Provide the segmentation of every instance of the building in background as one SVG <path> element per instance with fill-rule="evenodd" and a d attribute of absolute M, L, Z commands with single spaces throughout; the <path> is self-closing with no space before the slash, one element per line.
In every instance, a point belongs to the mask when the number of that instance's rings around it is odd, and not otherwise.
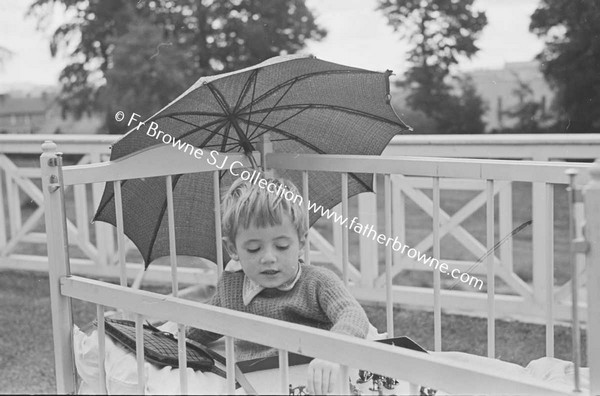
<path fill-rule="evenodd" d="M 0 94 L 0 134 L 85 134 L 102 133 L 103 120 L 98 114 L 86 115 L 77 120 L 70 115 L 63 117 L 60 106 L 56 100 L 56 90 L 50 91 L 41 91 L 29 90 L 25 92 L 16 90 Z"/>
<path fill-rule="evenodd" d="M 551 118 L 550 106 L 554 96 L 550 87 L 539 68 L 539 62 L 520 62 L 506 63 L 504 69 L 487 69 L 475 70 L 469 73 L 472 77 L 478 93 L 489 106 L 484 118 L 486 125 L 486 132 L 498 131 L 513 127 L 518 122 L 507 113 L 518 105 L 520 100 L 529 100 L 540 104 L 540 111 Z M 530 94 L 524 98 L 519 96 L 518 91 L 522 83 L 530 89 Z"/>
<path fill-rule="evenodd" d="M 40 133 L 41 128 L 47 123 L 54 98 L 46 94 L 39 97 L 14 97 L 7 93 L 5 94 L 0 94 L 0 134 L 29 134 Z"/>

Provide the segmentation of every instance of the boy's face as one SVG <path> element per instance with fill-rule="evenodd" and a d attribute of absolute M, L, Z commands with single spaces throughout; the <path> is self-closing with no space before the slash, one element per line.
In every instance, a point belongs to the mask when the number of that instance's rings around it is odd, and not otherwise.
<path fill-rule="evenodd" d="M 303 254 L 304 238 L 300 241 L 296 229 L 288 216 L 284 216 L 282 224 L 263 228 L 257 228 L 252 225 L 247 229 L 239 228 L 234 243 L 226 239 L 225 243 L 230 252 L 238 255 L 241 266 L 246 276 L 258 284 L 266 288 L 276 288 L 291 280 L 296 275 L 299 257 Z"/>

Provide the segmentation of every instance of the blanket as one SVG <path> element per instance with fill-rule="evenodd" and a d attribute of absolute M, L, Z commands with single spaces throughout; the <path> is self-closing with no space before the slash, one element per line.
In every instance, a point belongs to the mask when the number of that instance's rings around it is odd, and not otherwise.
<path fill-rule="evenodd" d="M 573 363 L 558 359 L 545 357 L 531 361 L 525 368 L 516 364 L 460 352 L 429 352 L 435 355 L 450 359 L 459 364 L 464 363 L 473 364 L 507 374 L 516 379 L 538 379 L 554 385 L 573 387 Z M 105 337 L 105 357 L 106 389 L 108 394 L 134 394 L 138 392 L 137 364 L 135 355 L 115 344 L 109 337 Z M 95 330 L 88 334 L 74 326 L 74 346 L 76 369 L 81 380 L 78 394 L 101 394 L 103 388 L 99 381 L 98 352 L 98 338 Z M 179 370 L 169 366 L 160 367 L 145 362 L 145 395 L 174 395 L 181 394 L 179 374 Z M 226 381 L 221 377 L 213 373 L 205 373 L 187 368 L 188 386 L 188 393 L 194 395 L 226 394 Z M 259 394 L 281 394 L 280 388 L 278 370 L 274 369 L 245 374 Z M 350 370 L 351 381 L 360 394 L 410 394 L 415 392 L 407 382 L 401 381 L 392 389 L 373 390 L 373 383 L 367 382 L 362 384 L 358 381 L 358 370 Z M 290 384 L 294 387 L 305 385 L 307 365 L 291 366 L 289 372 Z M 581 387 L 584 392 L 589 389 L 589 368 L 581 368 Z M 456 392 L 451 389 L 444 389 L 451 394 Z M 245 394 L 241 387 L 236 393 Z M 439 391 L 437 395 L 447 394 Z M 489 393 L 495 393 L 491 388 Z"/>

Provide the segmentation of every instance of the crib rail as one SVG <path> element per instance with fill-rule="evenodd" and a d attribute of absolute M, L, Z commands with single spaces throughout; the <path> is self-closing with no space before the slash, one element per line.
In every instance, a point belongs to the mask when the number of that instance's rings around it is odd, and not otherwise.
<path fill-rule="evenodd" d="M 46 143 L 42 157 L 42 174 L 47 226 L 54 231 L 48 233 L 48 246 L 58 392 L 72 392 L 74 388 L 71 331 L 70 303 L 72 298 L 94 302 L 100 307 L 111 306 L 135 313 L 139 330 L 144 315 L 180 322 L 180 334 L 185 324 L 221 333 L 226 335 L 227 356 L 233 361 L 233 338 L 239 338 L 280 349 L 336 361 L 346 366 L 358 367 L 441 389 L 457 386 L 453 392 L 468 393 L 487 393 L 493 388 L 513 393 L 569 394 L 569 389 L 552 388 L 535 381 L 517 381 L 473 367 L 456 367 L 454 363 L 436 357 L 389 349 L 378 345 L 291 324 L 255 317 L 177 299 L 129 289 L 125 285 L 115 286 L 70 275 L 70 268 L 64 206 L 64 189 L 66 185 L 104 181 L 112 181 L 117 189 L 121 180 L 133 177 L 146 177 L 204 171 L 217 171 L 199 164 L 197 160 L 187 163 L 177 151 L 158 147 L 147 151 L 146 161 L 140 167 L 140 157 L 124 159 L 118 163 L 63 168 L 54 144 Z M 439 188 L 441 178 L 459 177 L 485 181 L 487 213 L 487 248 L 493 248 L 493 210 L 494 184 L 503 180 L 515 180 L 553 184 L 568 184 L 569 178 L 564 172 L 568 167 L 580 170 L 574 184 L 581 187 L 590 180 L 588 175 L 591 165 L 501 161 L 404 158 L 378 158 L 355 156 L 319 156 L 303 155 L 293 158 L 274 153 L 266 155 L 266 165 L 271 168 L 291 169 L 303 172 L 303 189 L 306 194 L 310 171 L 331 171 L 340 173 L 342 189 L 342 214 L 347 216 L 347 172 L 380 173 L 385 175 L 385 232 L 391 236 L 391 175 L 396 174 L 432 177 L 434 192 L 434 255 L 439 256 L 440 217 L 439 206 Z M 488 356 L 494 357 L 494 326 L 497 297 L 492 286 L 497 270 L 493 258 L 488 258 L 486 265 L 488 288 L 483 300 L 488 312 Z M 393 335 L 394 329 L 391 321 L 396 294 L 392 282 L 393 260 L 392 247 L 386 244 L 386 285 L 385 292 L 389 336 Z M 441 350 L 441 309 L 443 302 L 439 279 L 440 272 L 436 266 L 434 289 L 432 294 L 436 324 L 435 341 L 436 350 Z M 342 261 L 344 282 L 349 284 L 348 249 L 348 228 L 342 230 Z M 597 375 L 598 347 L 592 332 L 589 337 L 591 373 Z M 546 302 L 549 310 L 547 332 L 553 332 L 552 310 L 553 295 L 548 293 Z M 476 389 L 468 388 L 470 374 L 482 379 L 486 385 Z M 595 249 L 588 251 L 588 260 L 597 262 L 600 256 Z M 159 151 L 164 158 L 162 165 L 150 168 Z M 590 212 L 592 227 L 598 227 L 598 212 Z M 589 313 L 597 313 L 597 301 L 590 300 Z M 590 285 L 597 285 L 598 274 L 593 271 Z M 599 330 L 597 320 L 591 320 L 590 330 Z M 231 387 L 233 368 L 228 365 L 229 383 Z M 119 237 L 123 234 L 122 220 L 117 226 Z M 177 293 L 178 285 L 174 274 L 173 293 Z M 598 391 L 598 382 L 593 382 L 591 392 Z M 218 205 L 215 209 L 215 222 L 219 223 Z M 176 268 L 176 258 L 172 256 L 171 265 Z M 271 334 L 287 334 L 280 339 Z M 239 167 L 246 164 L 241 157 Z M 222 268 L 222 257 L 217 265 Z M 99 319 L 103 308 L 98 308 Z M 130 170 L 129 163 L 136 163 Z M 360 289 L 354 289 L 360 297 Z"/>
<path fill-rule="evenodd" d="M 211 306 L 204 304 L 144 291 L 138 291 L 76 276 L 60 278 L 61 290 L 64 296 L 107 306 L 113 306 L 142 315 L 172 321 L 260 344 L 292 352 L 334 361 L 346 366 L 355 367 L 439 389 L 451 389 L 454 394 L 488 394 L 492 390 L 500 389 L 507 394 L 533 394 L 556 395 L 572 394 L 569 389 L 552 387 L 540 381 L 516 381 L 506 378 L 502 374 L 468 364 L 457 366 L 455 362 L 439 357 L 400 348 L 391 348 L 384 345 L 295 324 Z M 482 381 L 472 381 L 473 376 L 477 376 Z M 282 336 L 273 337 L 274 333 Z"/>
<path fill-rule="evenodd" d="M 528 182 L 538 182 L 568 185 L 570 180 L 565 171 L 571 168 L 579 171 L 575 183 L 579 186 L 585 185 L 590 179 L 588 172 L 592 165 L 579 163 L 526 161 L 492 160 L 441 158 L 372 156 L 324 155 L 307 154 L 290 156 L 282 153 L 271 153 L 266 156 L 267 166 L 271 168 L 305 171 L 353 172 L 360 173 L 397 174 L 408 176 L 415 176 L 470 179 L 475 180 L 504 180 Z"/>

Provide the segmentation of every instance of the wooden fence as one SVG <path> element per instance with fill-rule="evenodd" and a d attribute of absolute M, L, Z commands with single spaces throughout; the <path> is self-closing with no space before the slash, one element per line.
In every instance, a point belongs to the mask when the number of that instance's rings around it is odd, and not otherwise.
<path fill-rule="evenodd" d="M 110 135 L 26 135 L 1 135 L 0 140 L 0 206 L 6 209 L 0 211 L 0 240 L 0 268 L 47 271 L 46 236 L 42 227 L 44 208 L 40 183 L 41 174 L 37 160 L 42 140 L 53 139 L 65 156 L 77 164 L 99 163 L 108 160 L 111 146 L 119 137 Z M 497 269 L 497 276 L 507 284 L 510 290 L 497 305 L 499 315 L 523 318 L 534 321 L 546 321 L 545 302 L 551 292 L 556 305 L 554 319 L 568 320 L 570 282 L 555 287 L 553 274 L 554 246 L 553 225 L 554 191 L 550 180 L 526 181 L 532 184 L 532 283 L 526 282 L 515 273 L 513 266 L 513 245 L 510 239 L 499 248 L 498 254 L 491 257 Z M 383 154 L 387 156 L 430 156 L 472 158 L 533 159 L 537 161 L 585 160 L 600 156 L 600 135 L 494 135 L 476 136 L 404 135 L 395 137 Z M 461 223 L 487 203 L 487 181 L 481 178 L 465 178 L 459 173 L 450 178 L 440 180 L 439 190 L 470 190 L 478 193 L 452 214 L 439 209 L 425 191 L 434 189 L 432 179 L 418 175 L 396 174 L 391 176 L 391 204 L 394 209 L 391 234 L 403 242 L 413 231 L 406 225 L 405 207 L 411 200 L 430 217 L 438 216 L 439 237 L 450 236 L 475 257 L 483 256 L 489 248 Z M 103 183 L 95 183 L 88 187 L 76 186 L 69 192 L 73 205 L 67 209 L 69 243 L 79 253 L 72 258 L 72 272 L 98 276 L 119 276 L 117 268 L 116 232 L 112 226 L 98 222 L 91 225 L 90 220 L 102 194 Z M 381 299 L 385 276 L 377 268 L 381 251 L 376 241 L 360 237 L 358 261 L 375 265 L 350 266 L 348 270 L 358 296 L 368 300 Z M 333 238 L 329 240 L 315 231 L 311 230 L 311 259 L 316 262 L 331 262 L 341 266 L 342 226 L 333 224 Z M 513 178 L 496 181 L 491 193 L 498 197 L 498 233 L 502 236 L 509 234 L 513 227 Z M 486 312 L 481 293 L 456 292 L 448 291 L 444 308 L 451 312 Z M 383 211 L 374 194 L 361 194 L 358 198 L 358 216 L 361 223 L 377 226 L 377 213 Z M 429 287 L 399 287 L 395 290 L 397 303 L 423 307 L 428 306 Z M 403 270 L 432 271 L 428 267 L 394 250 L 393 276 Z M 180 267 L 182 283 L 214 283 L 216 274 Z M 134 246 L 126 241 L 129 253 L 126 274 L 129 278 L 140 277 L 142 265 L 132 252 Z M 145 276 L 146 281 L 163 281 L 167 267 L 153 266 Z M 433 251 L 434 232 L 412 245 L 421 252 Z M 471 262 L 452 259 L 446 263 L 462 270 L 470 269 Z M 474 269 L 473 275 L 485 275 L 485 269 Z"/>

